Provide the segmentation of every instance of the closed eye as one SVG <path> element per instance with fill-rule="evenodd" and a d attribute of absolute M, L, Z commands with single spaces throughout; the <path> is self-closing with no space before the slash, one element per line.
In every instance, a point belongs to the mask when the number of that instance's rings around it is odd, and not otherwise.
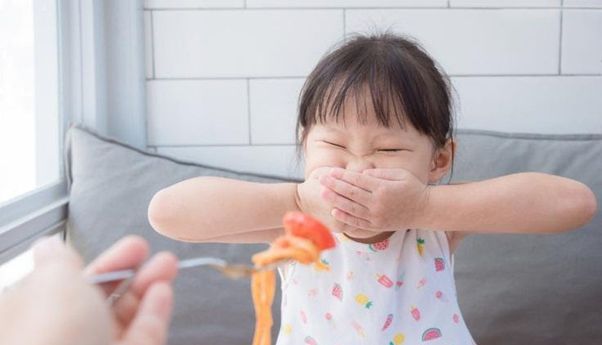
<path fill-rule="evenodd" d="M 384 152 L 397 152 L 405 150 L 403 149 L 380 149 L 377 151 Z"/>
<path fill-rule="evenodd" d="M 323 142 L 324 142 L 330 145 L 341 148 L 345 149 L 345 146 L 331 142 L 323 140 Z"/>

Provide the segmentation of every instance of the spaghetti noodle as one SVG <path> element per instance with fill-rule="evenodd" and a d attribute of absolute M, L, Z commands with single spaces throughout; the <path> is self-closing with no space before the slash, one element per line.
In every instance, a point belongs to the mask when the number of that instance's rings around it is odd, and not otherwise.
<path fill-rule="evenodd" d="M 284 260 L 295 260 L 303 264 L 308 264 L 319 261 L 320 251 L 334 247 L 334 240 L 328 228 L 310 216 L 299 212 L 288 212 L 283 218 L 283 223 L 285 234 L 277 238 L 267 250 L 258 253 L 253 256 L 252 260 L 256 267 L 260 268 L 272 263 Z M 255 332 L 252 345 L 271 345 L 271 329 L 273 322 L 271 311 L 275 290 L 275 274 L 273 270 L 255 272 L 251 279 L 251 289 L 256 318 Z"/>

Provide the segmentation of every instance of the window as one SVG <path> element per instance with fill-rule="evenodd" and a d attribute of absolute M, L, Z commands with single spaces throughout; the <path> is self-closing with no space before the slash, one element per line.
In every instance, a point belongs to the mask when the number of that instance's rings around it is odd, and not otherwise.
<path fill-rule="evenodd" d="M 0 204 L 59 180 L 60 176 L 59 131 L 58 50 L 55 0 L 0 0 L 0 158 L 2 163 L 0 170 Z"/>
<path fill-rule="evenodd" d="M 68 197 L 62 164 L 62 134 L 64 130 L 64 119 L 60 116 L 62 89 L 61 81 L 59 13 L 58 8 L 59 0 L 0 0 L 0 276 L 0 289 L 17 279 L 31 269 L 31 252 L 27 251 L 32 242 L 40 236 L 58 233 L 64 229 Z"/>

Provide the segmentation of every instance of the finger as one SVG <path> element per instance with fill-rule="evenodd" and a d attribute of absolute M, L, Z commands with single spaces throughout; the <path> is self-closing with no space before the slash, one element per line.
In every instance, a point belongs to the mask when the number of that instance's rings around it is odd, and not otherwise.
<path fill-rule="evenodd" d="M 140 266 L 148 256 L 149 250 L 147 242 L 142 238 L 138 236 L 127 236 L 117 242 L 104 252 L 85 268 L 84 274 L 88 276 L 118 270 L 134 268 Z M 101 287 L 106 296 L 115 289 L 119 282 L 102 284 Z"/>
<path fill-rule="evenodd" d="M 329 174 L 329 176 L 345 181 L 353 185 L 363 189 L 369 192 L 373 191 L 378 188 L 379 182 L 378 180 L 371 176 L 345 169 L 339 168 L 332 168 Z"/>
<path fill-rule="evenodd" d="M 372 225 L 364 219 L 359 218 L 352 215 L 338 208 L 334 208 L 330 214 L 338 221 L 349 226 L 353 227 L 367 230 L 372 229 Z"/>
<path fill-rule="evenodd" d="M 32 247 L 33 253 L 34 267 L 38 268 L 44 265 L 53 264 L 67 265 L 71 268 L 81 270 L 83 263 L 81 259 L 74 249 L 67 245 L 57 236 L 52 236 L 50 237 L 45 237 L 36 241 Z"/>
<path fill-rule="evenodd" d="M 133 320 L 129 328 L 126 330 L 123 338 L 119 344 L 124 345 L 144 344 L 147 345 L 162 345 L 166 341 L 168 325 L 170 320 L 173 301 L 173 292 L 169 284 L 162 282 L 151 285 L 141 302 L 140 307 Z"/>
<path fill-rule="evenodd" d="M 343 180 L 337 179 L 327 175 L 322 175 L 319 180 L 322 185 L 328 187 L 337 193 L 364 206 L 368 206 L 371 199 L 372 194 L 364 189 L 356 186 L 347 182 Z"/>
<path fill-rule="evenodd" d="M 409 172 L 407 170 L 399 168 L 394 169 L 367 169 L 362 172 L 368 175 L 374 177 L 387 180 L 395 181 L 399 181 L 404 179 Z"/>
<path fill-rule="evenodd" d="M 366 207 L 344 197 L 338 194 L 334 191 L 326 187 L 322 191 L 321 195 L 323 199 L 331 203 L 333 207 L 339 208 L 356 217 L 360 218 L 367 219 L 369 215 L 369 209 Z"/>
<path fill-rule="evenodd" d="M 175 277 L 177 273 L 177 258 L 172 254 L 168 252 L 160 252 L 152 257 L 150 261 L 141 268 L 137 274 L 133 283 L 129 290 L 121 297 L 114 307 L 115 316 L 123 326 L 127 326 L 135 316 L 140 301 L 146 293 L 149 287 L 158 282 L 171 282 Z"/>
<path fill-rule="evenodd" d="M 86 275 L 97 274 L 118 270 L 137 267 L 148 257 L 149 249 L 147 242 L 142 237 L 131 235 L 121 239 L 105 251 L 86 267 L 85 272 Z"/>
<path fill-rule="evenodd" d="M 132 285 L 131 290 L 139 296 L 142 296 L 146 291 L 149 286 L 158 281 L 165 281 L 169 282 L 173 280 L 177 274 L 178 269 L 177 265 L 178 261 L 175 255 L 169 252 L 160 252 L 153 256 L 149 262 L 140 268 Z"/>

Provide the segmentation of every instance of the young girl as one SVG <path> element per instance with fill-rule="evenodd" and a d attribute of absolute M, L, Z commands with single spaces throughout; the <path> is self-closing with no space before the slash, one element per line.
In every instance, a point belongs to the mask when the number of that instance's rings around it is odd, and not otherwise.
<path fill-rule="evenodd" d="M 323 253 L 320 264 L 309 266 L 292 263 L 280 270 L 282 281 L 282 321 L 277 344 L 416 344 L 431 340 L 435 343 L 474 344 L 457 304 L 453 271 L 453 254 L 460 241 L 472 232 L 557 232 L 576 228 L 588 222 L 596 212 L 596 202 L 592 192 L 583 184 L 566 178 L 540 173 L 520 173 L 478 182 L 450 185 L 437 185 L 452 167 L 454 152 L 452 113 L 449 81 L 417 43 L 390 33 L 372 36 L 356 36 L 323 58 L 308 77 L 301 94 L 297 127 L 305 164 L 305 181 L 299 184 L 285 183 L 262 184 L 214 177 L 198 177 L 178 183 L 157 193 L 149 205 L 149 221 L 158 232 L 178 240 L 196 242 L 269 242 L 282 233 L 281 218 L 286 211 L 299 210 L 313 215 L 325 223 L 335 234 L 337 247 Z"/>

